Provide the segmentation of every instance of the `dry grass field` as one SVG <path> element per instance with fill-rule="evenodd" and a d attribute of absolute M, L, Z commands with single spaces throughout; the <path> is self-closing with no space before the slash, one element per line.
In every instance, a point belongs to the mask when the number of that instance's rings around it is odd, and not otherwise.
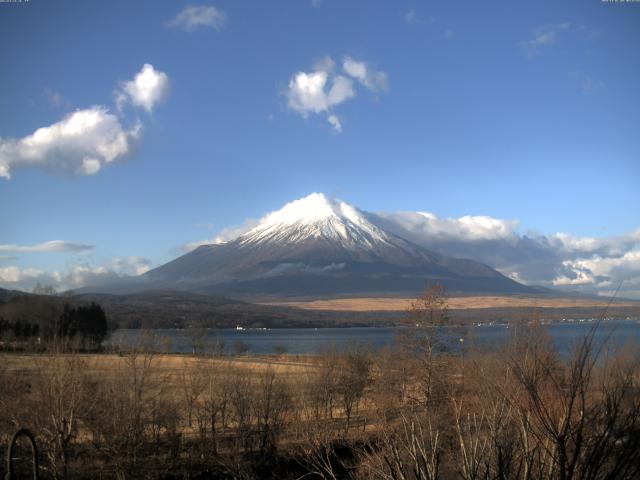
<path fill-rule="evenodd" d="M 245 371 L 249 374 L 260 374 L 268 370 L 288 376 L 294 376 L 304 374 L 316 368 L 312 357 L 304 357 L 283 355 L 279 357 L 264 357 L 254 356 L 240 357 L 206 358 L 207 362 L 212 363 L 222 368 L 237 371 Z M 49 360 L 50 355 L 44 354 L 0 353 L 0 360 L 5 374 L 20 373 L 27 376 Z M 158 375 L 167 375 L 171 378 L 175 378 L 184 371 L 192 367 L 197 367 L 205 358 L 191 355 L 169 354 L 158 354 L 153 356 L 153 361 Z M 82 360 L 89 370 L 87 373 L 101 373 L 115 372 L 122 368 L 126 358 L 116 354 L 88 354 L 72 353 L 67 356 Z M 56 354 L 55 358 L 60 358 L 60 354 Z"/>
<path fill-rule="evenodd" d="M 603 308 L 608 304 L 608 299 L 601 300 L 588 298 L 553 298 L 531 297 L 487 296 L 466 296 L 464 297 L 449 297 L 448 302 L 449 308 L 453 310 L 497 308 L 574 308 L 578 307 L 589 308 Z M 350 298 L 303 301 L 290 301 L 263 303 L 263 304 L 295 307 L 308 310 L 351 311 L 355 312 L 378 311 L 406 311 L 415 299 L 409 298 L 365 298 Z M 619 307 L 640 307 L 640 302 L 624 301 L 616 301 L 615 305 Z"/>

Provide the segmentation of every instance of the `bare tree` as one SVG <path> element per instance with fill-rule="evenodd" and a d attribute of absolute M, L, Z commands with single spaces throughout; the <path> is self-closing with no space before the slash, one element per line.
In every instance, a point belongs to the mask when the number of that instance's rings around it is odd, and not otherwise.
<path fill-rule="evenodd" d="M 184 331 L 185 336 L 189 342 L 192 349 L 192 352 L 194 355 L 203 353 L 206 345 L 207 334 L 207 330 L 201 322 L 191 321 L 187 325 Z"/>
<path fill-rule="evenodd" d="M 411 304 L 407 312 L 407 320 L 408 328 L 405 332 L 404 342 L 412 354 L 417 356 L 419 363 L 419 378 L 422 389 L 422 401 L 427 405 L 433 400 L 434 384 L 438 378 L 436 354 L 444 348 L 445 344 L 443 336 L 442 327 L 449 323 L 448 297 L 444 286 L 437 284 L 427 287 L 424 293 Z"/>
<path fill-rule="evenodd" d="M 261 449 L 268 449 L 276 446 L 278 437 L 282 432 L 285 426 L 286 418 L 288 412 L 291 407 L 291 401 L 287 386 L 276 374 L 270 366 L 260 375 L 256 400 L 255 401 L 255 415 L 260 437 L 259 445 Z"/>
<path fill-rule="evenodd" d="M 365 388 L 370 384 L 371 376 L 372 362 L 370 352 L 360 346 L 356 346 L 349 349 L 342 357 L 338 368 L 336 389 L 339 396 L 345 417 L 345 434 L 348 433 L 353 413 L 357 411 L 358 405 L 365 392 Z"/>
<path fill-rule="evenodd" d="M 67 354 L 58 352 L 54 352 L 45 356 L 35 356 L 35 402 L 34 409 L 37 426 L 45 445 L 45 449 L 54 478 L 66 478 L 69 459 L 69 450 L 72 442 L 78 435 L 81 419 L 90 413 L 93 406 L 93 401 L 87 394 L 85 373 L 88 366 L 82 358 L 72 353 Z"/>

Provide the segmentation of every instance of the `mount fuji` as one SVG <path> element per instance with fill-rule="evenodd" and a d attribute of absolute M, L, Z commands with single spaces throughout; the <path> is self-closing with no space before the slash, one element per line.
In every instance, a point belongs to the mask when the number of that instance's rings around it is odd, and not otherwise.
<path fill-rule="evenodd" d="M 200 293 L 234 295 L 300 297 L 372 295 L 389 296 L 418 293 L 428 282 L 444 284 L 451 293 L 476 294 L 517 294 L 536 293 L 536 289 L 519 284 L 486 265 L 472 260 L 449 257 L 426 249 L 389 232 L 376 223 L 376 217 L 340 200 L 331 199 L 320 193 L 313 194 L 287 204 L 281 209 L 268 215 L 254 228 L 232 240 L 218 244 L 203 245 L 190 252 L 146 273 L 129 287 L 139 290 L 143 288 L 183 290 Z"/>

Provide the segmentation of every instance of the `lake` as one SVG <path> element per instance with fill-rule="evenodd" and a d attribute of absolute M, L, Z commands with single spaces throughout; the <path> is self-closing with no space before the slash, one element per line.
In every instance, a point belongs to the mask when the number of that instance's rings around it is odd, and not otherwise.
<path fill-rule="evenodd" d="M 350 328 L 302 328 L 280 329 L 211 329 L 207 330 L 207 341 L 209 345 L 222 341 L 226 352 L 233 352 L 235 342 L 243 342 L 248 348 L 250 354 L 272 354 L 280 349 L 292 354 L 314 354 L 334 345 L 339 351 L 351 344 L 366 344 L 377 349 L 393 344 L 400 327 L 354 327 Z M 464 344 L 465 349 L 474 347 L 492 350 L 509 339 L 518 327 L 502 325 L 484 325 L 469 327 L 463 334 L 457 329 L 443 329 L 454 349 Z M 554 323 L 544 327 L 555 343 L 560 353 L 564 356 L 568 355 L 575 344 L 581 340 L 594 324 L 588 321 L 579 322 Z M 629 341 L 640 342 L 640 323 L 632 320 L 607 320 L 601 324 L 596 333 L 596 338 L 602 341 L 608 337 L 611 345 L 621 345 Z M 192 353 L 192 346 L 183 329 L 155 329 L 153 333 L 158 344 L 167 347 L 174 353 Z M 139 341 L 140 330 L 119 329 L 113 332 L 107 342 L 107 346 L 124 347 L 134 345 Z"/>

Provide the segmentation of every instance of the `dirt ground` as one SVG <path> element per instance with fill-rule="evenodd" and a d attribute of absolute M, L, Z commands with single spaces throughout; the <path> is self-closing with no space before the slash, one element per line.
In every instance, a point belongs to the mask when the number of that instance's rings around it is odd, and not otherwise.
<path fill-rule="evenodd" d="M 468 296 L 466 297 L 449 297 L 448 302 L 449 308 L 453 310 L 492 308 L 568 308 L 577 307 L 596 308 L 605 307 L 609 299 L 571 298 L 548 298 L 526 297 L 490 296 Z M 351 311 L 355 312 L 378 311 L 405 311 L 415 299 L 409 298 L 366 298 L 354 298 L 263 303 L 267 305 L 273 305 L 288 306 L 311 310 Z M 614 306 L 623 307 L 640 307 L 640 302 L 624 301 L 616 301 Z"/>

